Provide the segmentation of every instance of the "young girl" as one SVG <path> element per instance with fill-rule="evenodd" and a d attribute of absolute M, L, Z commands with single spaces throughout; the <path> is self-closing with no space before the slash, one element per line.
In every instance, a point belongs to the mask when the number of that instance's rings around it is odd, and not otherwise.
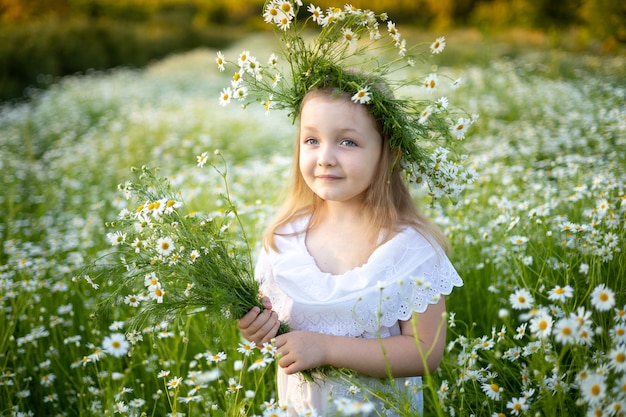
<path fill-rule="evenodd" d="M 441 232 L 418 211 L 401 176 L 400 149 L 390 145 L 381 120 L 375 118 L 366 104 L 359 104 L 348 92 L 326 87 L 311 89 L 302 100 L 290 195 L 275 220 L 266 231 L 256 269 L 256 278 L 260 280 L 266 310 L 253 309 L 239 321 L 239 329 L 245 338 L 258 344 L 275 339 L 278 356 L 278 395 L 280 404 L 289 408 L 290 415 L 332 415 L 336 410 L 335 400 L 354 398 L 350 383 L 332 375 L 310 381 L 304 379 L 301 372 L 327 365 L 354 370 L 364 387 L 357 398 L 383 413 L 383 401 L 374 397 L 374 391 L 399 389 L 414 397 L 415 413 L 422 412 L 419 377 L 436 369 L 442 357 L 446 337 L 445 296 L 462 281 L 445 255 L 446 241 Z M 277 336 L 279 321 L 288 322 L 291 332 Z"/>

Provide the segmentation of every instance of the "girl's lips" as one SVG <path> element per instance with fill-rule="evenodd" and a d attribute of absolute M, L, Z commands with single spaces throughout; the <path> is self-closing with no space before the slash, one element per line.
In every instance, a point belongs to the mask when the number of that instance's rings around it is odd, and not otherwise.
<path fill-rule="evenodd" d="M 328 180 L 334 180 L 339 179 L 342 177 L 331 175 L 317 175 L 316 177 L 317 179 Z"/>

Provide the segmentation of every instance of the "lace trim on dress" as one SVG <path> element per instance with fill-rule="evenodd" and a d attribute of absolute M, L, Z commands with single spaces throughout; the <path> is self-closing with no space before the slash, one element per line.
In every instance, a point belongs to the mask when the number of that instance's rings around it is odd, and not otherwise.
<path fill-rule="evenodd" d="M 261 253 L 257 267 L 257 277 L 261 282 L 262 291 L 270 298 L 281 319 L 287 321 L 293 329 L 316 331 L 328 334 L 358 337 L 389 337 L 389 329 L 400 320 L 408 320 L 414 312 L 422 314 L 430 304 L 436 304 L 442 295 L 449 295 L 454 287 L 462 285 L 462 280 L 446 256 L 438 247 L 434 247 L 413 229 L 406 229 L 377 249 L 367 264 L 341 275 L 333 275 L 320 271 L 312 258 L 308 259 L 303 236 L 290 236 L 281 240 L 281 252 Z"/>

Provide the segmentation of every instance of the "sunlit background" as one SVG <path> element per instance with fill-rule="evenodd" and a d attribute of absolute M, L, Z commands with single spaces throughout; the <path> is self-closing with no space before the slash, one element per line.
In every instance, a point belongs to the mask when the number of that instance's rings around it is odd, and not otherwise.
<path fill-rule="evenodd" d="M 22 97 L 27 86 L 45 87 L 56 77 L 94 69 L 104 69 L 121 66 L 139 67 L 170 54 L 200 47 L 225 47 L 252 31 L 268 30 L 260 18 L 263 0 L 232 1 L 212 0 L 0 0 L 0 100 Z M 450 36 L 455 32 L 463 31 L 462 40 L 473 41 L 468 47 L 479 48 L 496 40 L 521 47 L 536 46 L 578 51 L 590 51 L 597 54 L 620 54 L 626 41 L 626 3 L 620 0 L 413 0 L 355 0 L 350 4 L 378 11 L 387 11 L 392 19 L 403 27 L 421 31 L 445 32 Z M 322 7 L 337 6 L 333 1 L 323 0 L 314 3 Z"/>

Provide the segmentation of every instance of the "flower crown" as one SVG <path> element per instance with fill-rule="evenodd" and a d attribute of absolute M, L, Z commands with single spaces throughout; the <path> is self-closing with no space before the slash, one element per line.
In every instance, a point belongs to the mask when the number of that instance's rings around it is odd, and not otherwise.
<path fill-rule="evenodd" d="M 298 22 L 302 1 L 270 0 L 265 3 L 263 14 L 265 22 L 274 25 L 283 51 L 278 55 L 272 52 L 266 65 L 262 65 L 249 51 L 243 51 L 235 62 L 230 61 L 219 51 L 216 60 L 221 72 L 228 63 L 236 67 L 230 86 L 223 89 L 220 96 L 220 104 L 225 106 L 234 100 L 242 102 L 244 108 L 252 102 L 259 102 L 267 109 L 287 109 L 295 122 L 304 96 L 311 90 L 318 88 L 332 88 L 350 94 L 352 101 L 366 105 L 382 127 L 382 134 L 387 137 L 390 147 L 401 151 L 401 163 L 407 182 L 426 184 L 433 198 L 444 196 L 457 197 L 467 184 L 474 180 L 475 172 L 458 164 L 463 157 L 453 152 L 476 117 L 463 116 L 453 120 L 446 96 L 433 100 L 401 99 L 395 95 L 400 88 L 417 85 L 432 92 L 440 85 L 436 72 L 418 80 L 405 75 L 399 80 L 392 80 L 389 74 L 404 69 L 412 72 L 417 60 L 424 62 L 424 53 L 408 49 L 395 24 L 383 13 L 379 14 L 347 5 L 342 8 L 330 7 L 324 11 L 311 3 L 307 8 L 308 17 Z M 441 53 L 446 45 L 445 38 L 439 37 L 430 46 L 430 54 Z M 315 27 L 322 29 L 311 41 L 307 40 Z M 381 35 L 380 26 L 386 27 L 389 36 Z M 279 65 L 282 58 L 287 65 Z"/>

